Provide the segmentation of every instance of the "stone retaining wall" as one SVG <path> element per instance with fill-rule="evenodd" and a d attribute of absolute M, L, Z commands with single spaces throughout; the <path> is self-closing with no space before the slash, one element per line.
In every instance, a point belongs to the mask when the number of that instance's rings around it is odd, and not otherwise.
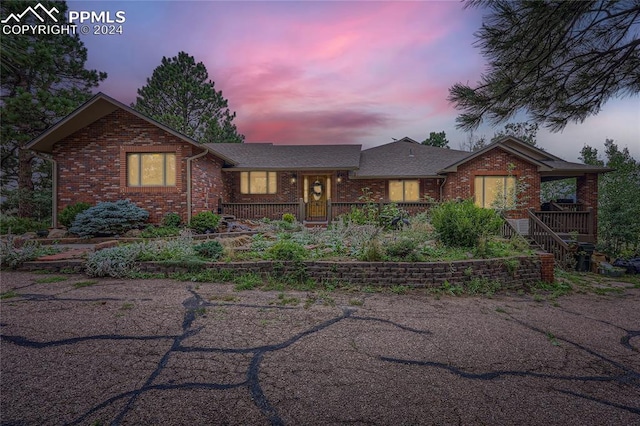
<path fill-rule="evenodd" d="M 552 282 L 554 278 L 548 256 L 541 255 L 491 259 L 485 259 L 444 262 L 355 262 L 305 261 L 300 265 L 290 262 L 257 261 L 251 262 L 212 263 L 207 266 L 219 270 L 229 270 L 238 275 L 253 273 L 263 275 L 294 272 L 303 266 L 309 277 L 319 282 L 359 285 L 383 286 L 387 287 L 401 285 L 417 288 L 438 287 L 446 282 L 451 285 L 465 285 L 477 278 L 500 282 L 504 288 L 521 288 L 541 281 Z M 138 265 L 141 272 L 158 273 L 186 272 L 201 268 L 208 265 L 171 265 L 161 262 L 143 262 Z M 24 264 L 23 269 L 73 270 L 78 271 L 83 267 L 80 261 L 60 261 L 58 262 L 28 262 Z"/>

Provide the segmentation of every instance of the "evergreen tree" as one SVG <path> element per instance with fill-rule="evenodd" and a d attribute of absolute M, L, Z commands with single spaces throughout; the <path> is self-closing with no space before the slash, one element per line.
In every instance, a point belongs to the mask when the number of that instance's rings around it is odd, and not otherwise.
<path fill-rule="evenodd" d="M 147 79 L 147 84 L 138 90 L 136 101 L 132 106 L 136 110 L 202 143 L 213 143 L 244 142 L 244 136 L 239 134 L 233 122 L 236 114 L 229 111 L 228 102 L 223 96 L 221 91 L 217 91 L 214 86 L 214 82 L 208 79 L 208 73 L 205 66 L 202 62 L 196 63 L 193 57 L 184 52 L 179 52 L 178 56 L 170 58 L 163 57 L 160 64 L 153 72 L 151 77 Z"/>
<path fill-rule="evenodd" d="M 3 196 L 12 191 L 17 191 L 18 214 L 24 217 L 31 216 L 37 209 L 34 190 L 46 190 L 50 182 L 50 167 L 24 148 L 29 141 L 71 112 L 91 96 L 91 90 L 107 77 L 105 73 L 85 69 L 87 51 L 78 35 L 64 34 L 30 34 L 26 32 L 20 34 L 2 34 L 0 98 L 0 138 L 2 142 L 1 163 Z M 53 1 L 4 1 L 0 2 L 0 16 L 7 17 L 12 13 L 20 14 L 29 6 L 34 7 L 39 3 L 49 11 L 53 7 L 58 9 L 57 24 L 67 25 L 66 14 L 67 6 L 65 2 Z M 21 24 L 42 24 L 31 13 L 22 17 Z"/>
<path fill-rule="evenodd" d="M 606 166 L 614 170 L 601 176 L 598 187 L 599 204 L 598 209 L 598 228 L 599 240 L 606 250 L 617 256 L 634 255 L 640 250 L 640 161 L 635 160 L 630 154 L 628 148 L 620 150 L 613 140 L 607 139 L 605 143 Z M 581 159 L 585 164 L 603 165 L 604 161 L 598 159 L 598 150 L 585 144 L 581 152 Z"/>
<path fill-rule="evenodd" d="M 440 132 L 431 132 L 428 138 L 424 140 L 421 144 L 431 146 L 445 148 L 449 148 L 449 142 L 444 131 Z"/>
<path fill-rule="evenodd" d="M 492 142 L 506 136 L 513 136 L 533 146 L 536 146 L 536 139 L 539 125 L 537 123 L 521 122 L 516 123 L 509 123 L 505 125 L 504 129 L 496 133 L 492 139 Z"/>
<path fill-rule="evenodd" d="M 487 12 L 481 28 L 477 34 L 478 44 L 488 62 L 488 69 L 474 88 L 462 83 L 455 84 L 450 90 L 450 100 L 463 112 L 457 119 L 458 127 L 467 130 L 475 129 L 487 118 L 492 125 L 504 122 L 520 111 L 528 113 L 533 121 L 544 125 L 555 131 L 563 129 L 569 121 L 582 122 L 587 117 L 598 113 L 605 102 L 612 97 L 640 94 L 640 49 L 639 29 L 640 21 L 640 4 L 637 0 L 547 1 L 507 0 L 473 0 L 466 2 L 468 6 L 485 8 Z"/>

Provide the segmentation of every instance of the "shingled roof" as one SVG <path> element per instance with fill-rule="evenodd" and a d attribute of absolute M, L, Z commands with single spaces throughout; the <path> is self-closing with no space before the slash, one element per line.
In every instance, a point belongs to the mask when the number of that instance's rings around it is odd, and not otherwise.
<path fill-rule="evenodd" d="M 397 141 L 365 150 L 361 154 L 359 169 L 352 173 L 352 177 L 361 179 L 384 178 L 415 178 L 438 177 L 438 171 L 451 164 L 469 156 L 469 152 L 423 145 L 406 137 Z"/>
<path fill-rule="evenodd" d="M 205 144 L 209 150 L 223 158 L 228 158 L 232 160 L 234 165 L 225 169 L 231 171 L 254 170 L 307 170 L 311 171 L 334 170 L 352 170 L 357 169 L 360 163 L 361 145 L 275 145 L 268 143 L 223 143 L 221 144 Z"/>

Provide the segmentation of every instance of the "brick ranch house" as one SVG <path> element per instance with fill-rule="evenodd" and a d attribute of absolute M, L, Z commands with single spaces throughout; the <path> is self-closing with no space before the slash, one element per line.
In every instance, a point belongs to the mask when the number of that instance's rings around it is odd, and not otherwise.
<path fill-rule="evenodd" d="M 476 152 L 469 152 L 421 145 L 408 137 L 363 151 L 360 145 L 309 145 L 281 146 L 269 144 L 201 144 L 167 127 L 102 93 L 98 93 L 68 116 L 29 143 L 27 147 L 54 163 L 54 224 L 60 211 L 70 204 L 82 201 L 92 203 L 129 199 L 150 212 L 150 222 L 158 223 L 167 212 L 178 212 L 186 222 L 195 213 L 208 210 L 244 218 L 281 218 L 283 213 L 293 213 L 300 221 L 327 222 L 357 205 L 366 187 L 375 203 L 395 202 L 412 213 L 428 208 L 428 200 L 466 199 L 473 197 L 478 205 L 487 207 L 517 185 L 521 190 L 509 215 L 515 228 L 526 226 L 533 211 L 549 227 L 557 226 L 556 232 L 576 231 L 586 236 L 594 237 L 597 211 L 598 176 L 609 169 L 564 161 L 551 154 L 511 137 L 501 139 Z M 576 201 L 569 203 L 547 203 L 547 210 L 540 209 L 540 182 L 568 177 L 576 177 Z"/>

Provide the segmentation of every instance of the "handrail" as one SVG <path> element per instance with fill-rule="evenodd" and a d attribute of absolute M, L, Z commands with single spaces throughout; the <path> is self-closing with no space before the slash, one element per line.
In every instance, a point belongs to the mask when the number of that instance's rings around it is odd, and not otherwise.
<path fill-rule="evenodd" d="M 539 219 L 533 211 L 530 209 L 527 210 L 529 219 L 529 237 L 547 252 L 553 254 L 557 264 L 559 265 L 566 266 L 569 264 L 570 259 L 569 255 L 570 249 L 569 245 L 556 234 L 552 229 Z"/>
<path fill-rule="evenodd" d="M 518 231 L 511 222 L 507 219 L 503 213 L 500 214 L 503 220 L 503 223 L 500 230 L 502 238 L 511 238 L 515 235 L 520 235 Z"/>
<path fill-rule="evenodd" d="M 573 211 L 569 210 L 555 211 L 535 211 L 534 213 L 538 219 L 542 221 L 546 225 L 551 228 L 553 232 L 565 233 L 576 232 L 583 234 L 589 234 L 591 233 L 593 218 L 593 213 L 591 209 L 584 211 Z"/>

